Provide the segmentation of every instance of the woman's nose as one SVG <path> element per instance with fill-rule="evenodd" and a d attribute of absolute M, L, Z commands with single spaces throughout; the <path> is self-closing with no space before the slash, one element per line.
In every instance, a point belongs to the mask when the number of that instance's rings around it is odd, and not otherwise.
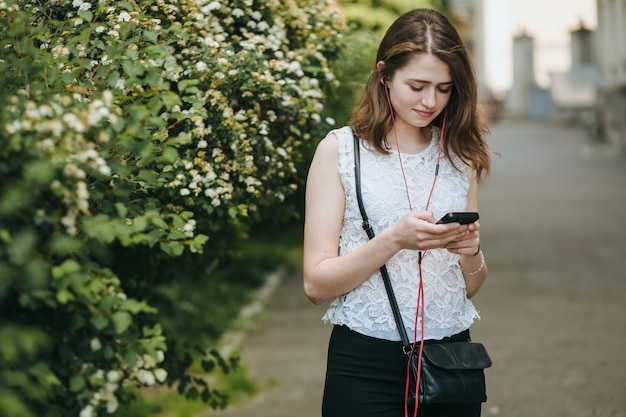
<path fill-rule="evenodd" d="M 425 107 L 430 108 L 434 108 L 436 104 L 436 92 L 434 88 L 428 88 L 423 90 L 422 103 Z"/>

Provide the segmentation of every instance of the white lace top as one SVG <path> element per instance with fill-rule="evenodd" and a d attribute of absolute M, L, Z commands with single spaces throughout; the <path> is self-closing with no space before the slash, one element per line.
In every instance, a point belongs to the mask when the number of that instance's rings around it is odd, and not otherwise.
<path fill-rule="evenodd" d="M 425 298 L 425 339 L 440 339 L 465 330 L 480 316 L 466 294 L 465 283 L 458 264 L 459 256 L 442 249 L 435 249 L 425 252 L 422 263 Z M 366 143 L 361 140 L 361 183 L 364 206 L 376 234 L 398 221 L 409 209 L 405 187 L 397 152 L 384 155 L 370 149 Z M 347 326 L 353 330 L 369 336 L 390 340 L 400 340 L 381 274 L 377 272 L 352 291 L 335 299 L 324 316 L 324 321 Z M 354 180 L 353 136 L 349 126 L 332 131 L 339 140 L 339 172 L 346 196 L 346 203 L 340 242 L 340 256 L 349 253 L 367 242 L 368 238 L 362 227 L 362 218 L 358 208 Z M 419 279 L 418 266 L 418 251 L 401 250 L 386 263 L 394 290 L 409 338 L 413 340 L 413 330 L 416 325 L 416 309 Z M 438 219 L 448 211 L 465 211 L 467 204 L 467 194 L 471 178 L 471 168 L 455 158 L 455 164 L 462 172 L 454 168 L 442 154 L 439 173 L 429 208 Z M 431 143 L 426 149 L 417 154 L 401 154 L 413 209 L 423 211 L 433 180 L 436 163 L 439 129 L 433 128 Z M 421 325 L 417 322 L 417 341 L 420 337 Z"/>

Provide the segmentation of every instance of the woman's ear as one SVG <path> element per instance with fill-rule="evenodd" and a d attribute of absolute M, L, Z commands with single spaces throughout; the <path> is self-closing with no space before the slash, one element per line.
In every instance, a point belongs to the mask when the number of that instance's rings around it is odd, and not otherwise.
<path fill-rule="evenodd" d="M 379 74 L 382 73 L 383 67 L 385 66 L 385 62 L 381 60 L 376 63 L 376 69 Z M 385 78 L 381 77 L 380 79 L 380 83 L 385 84 L 386 80 Z"/>

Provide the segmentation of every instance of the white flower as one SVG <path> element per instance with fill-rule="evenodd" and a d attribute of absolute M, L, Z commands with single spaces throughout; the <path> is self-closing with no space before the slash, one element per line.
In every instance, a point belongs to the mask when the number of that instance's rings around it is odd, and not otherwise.
<path fill-rule="evenodd" d="M 131 18 L 130 14 L 128 12 L 124 11 L 120 13 L 120 14 L 118 17 L 118 21 L 120 21 L 129 22 Z"/>
<path fill-rule="evenodd" d="M 214 1 L 210 3 L 209 3 L 207 7 L 209 11 L 216 10 L 220 9 L 221 6 L 219 1 Z"/>
<path fill-rule="evenodd" d="M 138 381 L 146 385 L 150 386 L 155 384 L 156 380 L 154 375 L 152 372 L 142 369 L 140 369 L 137 373 L 136 377 Z"/>
<path fill-rule="evenodd" d="M 232 10 L 232 15 L 235 17 L 243 17 L 245 14 L 243 10 L 239 8 L 236 8 Z"/>
<path fill-rule="evenodd" d="M 54 142 L 50 139 L 44 139 L 43 141 L 39 143 L 39 148 L 43 151 L 47 153 L 51 153 L 55 150 L 55 146 Z"/>
<path fill-rule="evenodd" d="M 107 165 L 105 163 L 98 165 L 98 172 L 102 175 L 108 177 L 112 174 L 111 168 Z"/>
<path fill-rule="evenodd" d="M 183 226 L 183 231 L 186 237 L 193 237 L 194 235 L 195 225 L 195 221 L 191 220 Z"/>
<path fill-rule="evenodd" d="M 108 400 L 106 410 L 107 408 L 107 413 L 112 414 L 117 410 L 119 405 L 117 401 L 114 396 L 115 401 L 109 401 Z"/>
<path fill-rule="evenodd" d="M 62 119 L 65 123 L 67 125 L 73 127 L 76 132 L 84 132 L 85 130 L 85 125 L 81 122 L 83 121 L 79 120 L 77 116 L 71 113 L 67 113 L 63 115 Z"/>
<path fill-rule="evenodd" d="M 191 195 L 190 194 L 190 190 L 186 188 L 182 188 L 180 191 L 180 195 L 185 196 Z"/>
<path fill-rule="evenodd" d="M 88 405 L 84 408 L 83 408 L 79 414 L 79 417 L 94 417 L 94 409 L 92 405 Z"/>
<path fill-rule="evenodd" d="M 167 371 L 161 368 L 159 368 L 154 371 L 154 372 L 156 379 L 161 383 L 163 383 L 166 379 L 168 374 Z"/>
<path fill-rule="evenodd" d="M 207 64 L 204 62 L 201 61 L 196 63 L 196 67 L 197 71 L 202 72 L 206 71 L 208 68 Z"/>
<path fill-rule="evenodd" d="M 106 378 L 107 376 L 107 381 L 111 383 L 115 383 L 119 381 L 121 377 L 121 375 L 119 371 L 115 370 L 110 370 L 112 371 L 107 372 Z"/>
<path fill-rule="evenodd" d="M 67 56 L 71 53 L 67 47 L 59 46 L 54 46 L 51 51 L 54 57 Z"/>
<path fill-rule="evenodd" d="M 92 351 L 99 351 L 102 347 L 102 345 L 99 339 L 97 338 L 93 338 L 90 342 L 90 347 Z"/>
<path fill-rule="evenodd" d="M 85 200 L 89 198 L 89 193 L 87 189 L 86 183 L 83 181 L 78 181 L 76 187 L 76 192 L 77 196 L 79 199 L 83 199 Z"/>
<path fill-rule="evenodd" d="M 332 118 L 331 117 L 327 117 L 325 120 L 327 124 L 332 125 L 330 126 L 335 125 L 336 121 Z"/>

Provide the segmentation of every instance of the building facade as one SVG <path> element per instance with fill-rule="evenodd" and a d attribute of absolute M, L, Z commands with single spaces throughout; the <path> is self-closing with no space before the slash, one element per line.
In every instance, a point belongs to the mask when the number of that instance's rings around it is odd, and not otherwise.
<path fill-rule="evenodd" d="M 598 12 L 598 23 L 596 39 L 597 62 L 600 68 L 603 80 L 598 92 L 597 115 L 599 122 L 599 133 L 610 144 L 618 148 L 622 153 L 626 151 L 626 0 L 597 0 Z"/>

